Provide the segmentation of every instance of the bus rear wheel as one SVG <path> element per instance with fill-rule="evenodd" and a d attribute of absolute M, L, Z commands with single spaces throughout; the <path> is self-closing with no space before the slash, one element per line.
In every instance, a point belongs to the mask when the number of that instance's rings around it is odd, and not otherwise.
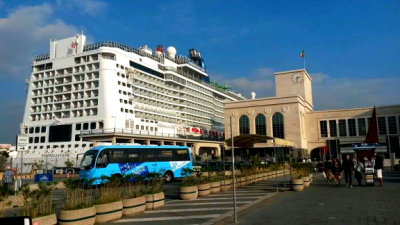
<path fill-rule="evenodd" d="M 165 171 L 164 178 L 166 182 L 172 182 L 173 180 L 173 173 L 169 171 L 167 171 L 166 173 Z"/>

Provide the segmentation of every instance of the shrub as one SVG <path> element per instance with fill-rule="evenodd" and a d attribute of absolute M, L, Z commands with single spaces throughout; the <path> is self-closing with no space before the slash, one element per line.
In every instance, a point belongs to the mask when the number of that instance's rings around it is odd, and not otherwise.
<path fill-rule="evenodd" d="M 51 182 L 44 183 L 43 181 L 38 184 L 38 189 L 33 190 L 32 191 L 28 185 L 24 185 L 21 189 L 21 193 L 23 197 L 24 201 L 24 205 L 22 208 L 23 216 L 29 216 L 33 218 L 43 216 L 50 215 L 54 213 L 54 207 L 52 199 L 52 192 L 56 184 L 57 183 Z"/>
<path fill-rule="evenodd" d="M 85 188 L 86 183 L 91 183 L 91 182 L 84 179 L 77 179 L 72 178 L 65 180 L 64 183 L 66 187 L 66 193 L 64 199 L 64 204 L 62 209 L 65 210 L 73 210 L 85 208 L 93 206 L 93 192 L 91 189 L 87 190 Z"/>

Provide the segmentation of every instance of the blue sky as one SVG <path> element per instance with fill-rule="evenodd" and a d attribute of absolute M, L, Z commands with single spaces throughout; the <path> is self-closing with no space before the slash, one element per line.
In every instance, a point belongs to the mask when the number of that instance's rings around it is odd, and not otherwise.
<path fill-rule="evenodd" d="M 196 48 L 201 52 L 212 80 L 228 85 L 247 96 L 254 90 L 258 97 L 275 96 L 273 72 L 302 68 L 303 62 L 299 55 L 302 49 L 305 49 L 308 70 L 314 80 L 313 86 L 315 110 L 398 104 L 400 95 L 400 1 L 284 1 L 220 1 L 216 0 L 204 1 L 187 0 L 181 1 L 127 1 L 64 0 L 48 1 L 0 1 L 0 105 L 0 143 L 13 143 L 22 119 L 26 96 L 24 80 L 29 77 L 32 58 L 36 55 L 48 52 L 49 39 L 67 37 L 83 30 L 91 42 L 111 40 L 124 43 L 136 47 L 147 44 L 154 49 L 158 44 L 177 47 L 178 54 L 187 55 L 189 48 Z"/>

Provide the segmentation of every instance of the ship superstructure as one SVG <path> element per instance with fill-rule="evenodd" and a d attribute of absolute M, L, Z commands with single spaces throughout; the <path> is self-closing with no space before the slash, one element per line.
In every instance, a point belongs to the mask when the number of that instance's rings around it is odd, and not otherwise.
<path fill-rule="evenodd" d="M 109 129 L 123 129 L 132 133 L 137 131 L 165 135 L 199 136 L 206 139 L 224 136 L 224 119 L 223 102 L 244 99 L 241 95 L 210 81 L 201 56 L 197 50 L 190 48 L 189 57 L 177 56 L 175 47 L 168 47 L 165 53 L 161 45 L 154 51 L 146 46 L 135 48 L 115 42 L 105 42 L 86 44 L 86 35 L 80 34 L 66 39 L 50 41 L 50 53 L 36 57 L 33 62 L 33 70 L 29 82 L 28 93 L 23 121 L 21 125 L 21 135 L 29 136 L 29 145 L 25 148 L 24 157 L 29 158 L 52 157 L 67 157 L 72 158 L 91 147 L 91 142 L 81 141 L 81 134 L 87 132 L 91 133 Z"/>

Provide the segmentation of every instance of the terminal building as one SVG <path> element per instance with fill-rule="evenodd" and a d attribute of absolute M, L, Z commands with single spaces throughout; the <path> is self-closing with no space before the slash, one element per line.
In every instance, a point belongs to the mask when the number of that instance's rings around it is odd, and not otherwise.
<path fill-rule="evenodd" d="M 314 110 L 312 87 L 312 78 L 305 69 L 300 69 L 275 73 L 276 97 L 255 98 L 255 92 L 252 99 L 248 99 L 225 103 L 225 130 L 226 138 L 231 138 L 231 128 L 235 137 L 246 135 L 262 135 L 274 138 L 289 140 L 294 158 L 309 158 L 318 160 L 325 155 L 338 157 L 340 153 L 350 153 L 353 146 L 364 141 L 372 115 L 373 107 L 342 109 L 335 109 L 318 111 Z M 376 106 L 380 150 L 388 159 L 391 152 L 396 158 L 400 158 L 399 140 L 400 132 L 400 105 L 391 105 L 389 106 Z M 250 148 L 244 148 L 245 152 L 250 153 L 252 149 L 256 152 L 263 150 L 270 153 L 272 142 L 265 141 L 260 143 L 256 143 Z M 244 157 L 249 156 L 243 153 Z"/>

